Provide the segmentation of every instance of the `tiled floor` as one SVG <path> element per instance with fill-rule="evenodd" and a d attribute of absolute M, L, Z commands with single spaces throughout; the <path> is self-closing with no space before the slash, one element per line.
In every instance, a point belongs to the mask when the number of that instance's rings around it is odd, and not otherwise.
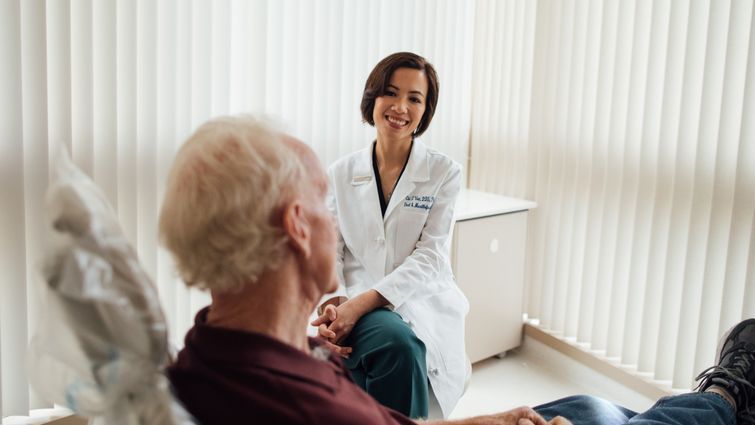
<path fill-rule="evenodd" d="M 468 389 L 451 415 L 452 419 L 502 411 L 524 405 L 533 406 L 574 394 L 589 394 L 605 398 L 637 411 L 643 411 L 652 405 L 654 401 L 625 387 L 539 342 L 526 337 L 523 346 L 501 359 L 491 358 L 473 365 L 473 375 Z"/>

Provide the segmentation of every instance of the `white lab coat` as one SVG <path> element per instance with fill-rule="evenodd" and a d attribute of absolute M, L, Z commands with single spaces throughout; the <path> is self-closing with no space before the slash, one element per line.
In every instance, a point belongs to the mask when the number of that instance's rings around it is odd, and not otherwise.
<path fill-rule="evenodd" d="M 329 168 L 330 192 L 328 206 L 336 216 L 339 230 L 337 273 L 341 284 L 336 294 L 327 294 L 324 299 L 340 296 L 354 297 L 372 288 L 378 291 L 426 345 L 428 375 L 431 386 L 445 418 L 449 415 L 463 393 L 467 366 L 464 342 L 464 321 L 468 308 L 468 302 L 455 283 L 450 264 L 450 233 L 453 222 L 455 199 L 460 189 L 461 169 L 459 164 L 415 139 L 406 167 L 382 217 L 372 162 L 372 145 L 337 161 Z"/>

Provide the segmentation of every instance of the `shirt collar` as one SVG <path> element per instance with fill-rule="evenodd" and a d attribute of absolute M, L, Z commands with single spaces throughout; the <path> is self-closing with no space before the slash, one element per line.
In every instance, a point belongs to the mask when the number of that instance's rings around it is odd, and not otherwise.
<path fill-rule="evenodd" d="M 343 375 L 345 371 L 339 358 L 331 353 L 326 360 L 321 360 L 279 340 L 263 334 L 207 325 L 208 306 L 197 313 L 194 326 L 186 336 L 186 348 L 201 358 L 204 363 L 216 364 L 221 368 L 232 367 L 239 370 L 247 368 L 266 369 L 276 374 L 289 376 L 300 380 L 307 381 L 332 389 L 337 386 L 339 377 Z M 309 337 L 309 344 L 313 351 L 317 350 L 322 351 L 322 345 L 315 339 Z"/>

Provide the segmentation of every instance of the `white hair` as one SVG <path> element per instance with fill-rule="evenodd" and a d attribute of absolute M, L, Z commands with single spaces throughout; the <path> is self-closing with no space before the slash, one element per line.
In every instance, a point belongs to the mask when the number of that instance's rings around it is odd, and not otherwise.
<path fill-rule="evenodd" d="M 162 243 L 173 254 L 179 274 L 187 285 L 220 292 L 240 291 L 246 284 L 255 282 L 265 270 L 277 268 L 283 258 L 287 240 L 280 223 L 275 223 L 276 213 L 300 189 L 305 173 L 304 166 L 298 155 L 283 141 L 284 135 L 263 119 L 250 116 L 219 117 L 204 124 L 186 141 L 177 154 L 169 176 L 159 221 L 159 232 Z"/>

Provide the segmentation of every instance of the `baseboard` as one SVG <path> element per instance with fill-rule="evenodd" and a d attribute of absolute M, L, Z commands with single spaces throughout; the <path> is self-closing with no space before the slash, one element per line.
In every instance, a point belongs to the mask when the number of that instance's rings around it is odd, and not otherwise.
<path fill-rule="evenodd" d="M 72 415 L 66 417 L 57 419 L 50 422 L 45 422 L 44 425 L 88 425 L 88 419 L 78 416 Z"/>
<path fill-rule="evenodd" d="M 648 398 L 653 400 L 676 393 L 669 388 L 665 388 L 662 383 L 645 378 L 637 373 L 609 362 L 605 359 L 577 345 L 564 340 L 530 324 L 524 324 L 524 331 L 525 335 L 563 354 Z"/>

